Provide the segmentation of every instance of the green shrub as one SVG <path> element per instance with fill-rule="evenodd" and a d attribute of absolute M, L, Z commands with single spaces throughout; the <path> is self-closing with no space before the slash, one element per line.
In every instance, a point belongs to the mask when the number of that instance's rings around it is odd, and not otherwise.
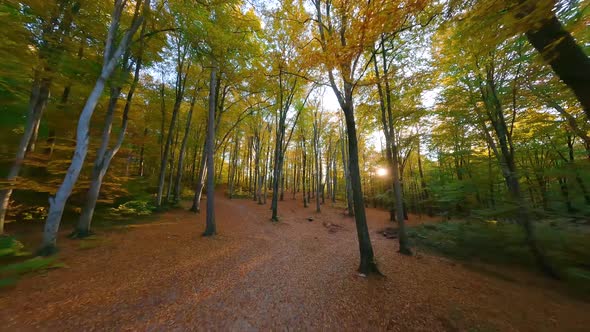
<path fill-rule="evenodd" d="M 0 274 L 20 275 L 31 272 L 46 269 L 52 267 L 56 259 L 53 257 L 34 257 L 21 262 L 15 263 L 0 267 Z"/>
<path fill-rule="evenodd" d="M 151 214 L 157 209 L 151 202 L 144 200 L 132 200 L 119 205 L 118 207 L 109 209 L 114 213 L 126 216 L 146 216 Z"/>
<path fill-rule="evenodd" d="M 24 251 L 24 247 L 21 242 L 10 236 L 0 236 L 0 258 L 2 258 L 0 269 L 0 288 L 14 285 L 22 275 L 37 271 L 41 271 L 53 268 L 63 267 L 63 264 L 57 263 L 55 257 L 43 258 L 45 257 L 38 257 L 28 258 L 24 260 L 22 256 L 26 256 L 30 255 L 28 252 Z"/>
<path fill-rule="evenodd" d="M 524 231 L 520 225 L 512 223 L 503 223 L 492 220 L 486 221 L 453 221 L 422 225 L 409 229 L 409 235 L 416 245 L 448 256 L 463 260 L 479 260 L 486 263 L 525 266 L 535 270 L 535 262 L 526 243 Z M 544 224 L 538 224 L 535 234 L 539 244 L 544 250 L 551 263 L 560 273 L 568 283 L 575 283 L 576 285 L 589 284 L 590 278 L 590 234 L 581 232 L 575 232 L 558 229 Z"/>
<path fill-rule="evenodd" d="M 0 257 L 11 256 L 19 256 L 25 254 L 27 254 L 22 251 L 24 247 L 22 243 L 13 237 L 9 236 L 0 236 Z"/>

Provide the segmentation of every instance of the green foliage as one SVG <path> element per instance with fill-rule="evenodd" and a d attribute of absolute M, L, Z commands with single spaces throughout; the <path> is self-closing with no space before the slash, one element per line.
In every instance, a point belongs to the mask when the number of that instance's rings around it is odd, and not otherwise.
<path fill-rule="evenodd" d="M 0 236 L 0 257 L 13 256 L 20 256 L 24 254 L 23 250 L 24 246 L 21 242 L 10 236 Z"/>
<path fill-rule="evenodd" d="M 1 278 L 0 281 L 0 289 L 6 287 L 12 286 L 16 284 L 18 280 L 17 278 L 13 277 L 9 277 L 5 278 Z"/>
<path fill-rule="evenodd" d="M 13 237 L 9 236 L 0 236 L 0 265 L 0 288 L 14 285 L 22 275 L 33 272 L 42 271 L 49 269 L 64 267 L 63 263 L 57 262 L 57 257 L 51 257 L 47 258 L 43 257 L 35 257 L 22 260 L 21 256 L 29 256 L 31 253 L 26 252 L 22 243 Z"/>
<path fill-rule="evenodd" d="M 23 213 L 23 220 L 42 220 L 46 218 L 47 216 L 48 210 L 47 212 L 47 207 L 43 206 L 37 206 Z"/>
<path fill-rule="evenodd" d="M 231 196 L 234 199 L 247 199 L 252 197 L 253 195 L 251 192 L 246 189 L 245 191 L 244 188 L 237 188 L 237 190 L 234 190 L 234 191 Z M 228 194 L 229 196 L 229 191 Z"/>
<path fill-rule="evenodd" d="M 390 208 L 394 207 L 395 200 L 394 197 L 393 192 L 391 189 L 381 193 L 375 195 L 375 202 L 378 206 L 386 208 Z"/>
<path fill-rule="evenodd" d="M 34 257 L 21 262 L 7 265 L 0 268 L 0 274 L 7 274 L 20 275 L 31 272 L 43 270 L 56 267 L 63 267 L 63 264 L 56 263 L 56 257 Z"/>
<path fill-rule="evenodd" d="M 156 208 L 151 201 L 141 200 L 134 200 L 121 204 L 115 208 L 110 209 L 111 213 L 117 214 L 125 216 L 146 216 L 152 214 L 156 209 Z"/>
<path fill-rule="evenodd" d="M 480 261 L 493 264 L 526 266 L 534 269 L 535 263 L 529 249 L 525 243 L 525 236 L 521 226 L 513 223 L 502 223 L 495 220 L 486 221 L 451 221 L 434 224 L 426 224 L 415 227 L 409 230 L 409 235 L 416 245 L 441 254 L 466 261 Z M 536 234 L 539 244 L 546 252 L 549 259 L 568 283 L 576 288 L 584 286 L 589 290 L 587 282 L 590 276 L 590 233 L 561 229 L 549 223 L 537 225 Z"/>

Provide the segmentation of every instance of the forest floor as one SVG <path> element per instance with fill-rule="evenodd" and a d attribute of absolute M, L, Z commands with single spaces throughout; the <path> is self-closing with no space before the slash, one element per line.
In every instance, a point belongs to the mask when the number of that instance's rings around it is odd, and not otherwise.
<path fill-rule="evenodd" d="M 324 205 L 320 214 L 289 198 L 279 204 L 280 223 L 271 223 L 269 208 L 246 199 L 230 200 L 219 193 L 216 202 L 216 217 L 219 236 L 203 239 L 205 213 L 198 215 L 179 209 L 160 214 L 152 222 L 129 225 L 100 231 L 96 245 L 83 246 L 77 241 L 66 239 L 67 229 L 61 234 L 59 258 L 67 267 L 28 276 L 13 287 L 0 292 L 0 321 L 4 331 L 52 330 L 56 331 L 103 330 L 342 330 L 505 331 L 588 331 L 590 327 L 590 304 L 576 300 L 559 291 L 561 285 L 525 271 L 510 270 L 511 278 L 502 278 L 448 259 L 418 251 L 414 256 L 408 257 L 397 254 L 397 243 L 376 232 L 390 225 L 387 212 L 371 209 L 367 211 L 374 250 L 381 270 L 386 277 L 362 277 L 357 274 L 358 246 L 353 218 L 344 215 L 343 210 Z M 426 221 L 412 215 L 410 225 Z"/>

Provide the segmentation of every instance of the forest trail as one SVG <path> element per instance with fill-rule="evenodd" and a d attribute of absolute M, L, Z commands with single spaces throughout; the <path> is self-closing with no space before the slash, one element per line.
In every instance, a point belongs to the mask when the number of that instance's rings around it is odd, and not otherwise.
<path fill-rule="evenodd" d="M 0 320 L 5 331 L 53 330 L 66 331 L 93 330 L 276 330 L 285 328 L 299 330 L 392 330 L 453 331 L 457 330 L 500 331 L 582 331 L 590 327 L 590 304 L 574 300 L 553 290 L 558 285 L 527 274 L 524 281 L 510 281 L 476 272 L 452 261 L 420 252 L 411 258 L 396 254 L 397 243 L 375 232 L 388 225 L 386 212 L 368 208 L 369 226 L 376 256 L 385 278 L 358 276 L 355 272 L 358 262 L 358 249 L 353 218 L 344 216 L 342 210 L 323 205 L 321 215 L 289 197 L 279 205 L 280 223 L 271 224 L 269 207 L 246 199 L 230 200 L 218 194 L 216 213 L 219 235 L 213 238 L 202 238 L 205 214 L 195 215 L 181 209 L 161 214 L 156 222 L 128 226 L 101 234 L 100 246 L 82 251 L 78 243 L 64 238 L 66 233 L 62 233 L 60 258 L 68 267 L 24 278 L 15 288 L 0 292 Z"/>

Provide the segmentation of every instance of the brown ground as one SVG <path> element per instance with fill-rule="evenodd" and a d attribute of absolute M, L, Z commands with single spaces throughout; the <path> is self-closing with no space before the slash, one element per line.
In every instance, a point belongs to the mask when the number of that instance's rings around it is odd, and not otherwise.
<path fill-rule="evenodd" d="M 165 213 L 154 223 L 138 225 L 105 234 L 97 248 L 81 250 L 78 242 L 61 238 L 61 259 L 68 267 L 25 278 L 14 288 L 0 293 L 0 331 L 50 330 L 54 331 L 107 330 L 325 330 L 518 331 L 581 331 L 590 329 L 590 304 L 574 300 L 554 290 L 558 285 L 527 273 L 518 273 L 517 281 L 508 281 L 469 269 L 456 262 L 422 253 L 409 257 L 396 254 L 397 243 L 375 232 L 388 225 L 386 212 L 369 209 L 368 216 L 375 253 L 385 278 L 363 278 L 357 275 L 358 249 L 353 219 L 343 216 L 342 210 L 324 206 L 321 214 L 315 214 L 313 208 L 304 209 L 299 201 L 286 200 L 280 203 L 281 223 L 271 224 L 269 206 L 260 206 L 249 200 L 230 200 L 219 195 L 216 208 L 219 236 L 204 239 L 199 235 L 204 229 L 204 214 L 198 216 L 181 210 Z M 325 227 L 333 223 L 342 227 Z"/>

